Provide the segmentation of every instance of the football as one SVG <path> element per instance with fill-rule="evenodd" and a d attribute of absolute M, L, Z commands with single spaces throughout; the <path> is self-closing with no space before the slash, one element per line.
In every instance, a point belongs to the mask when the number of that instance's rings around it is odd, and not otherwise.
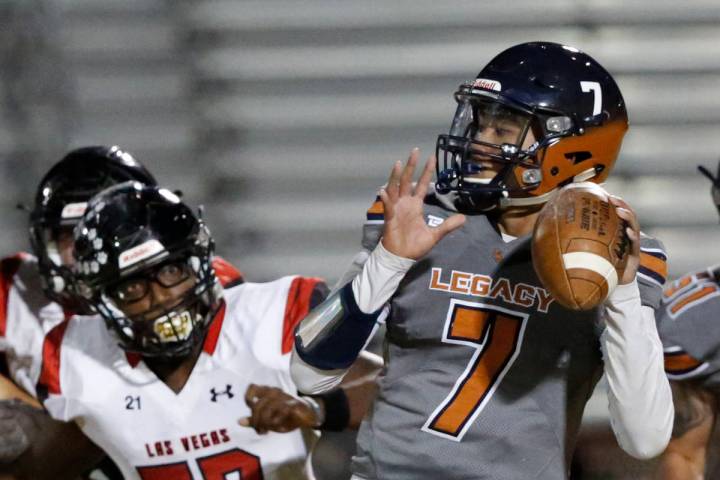
<path fill-rule="evenodd" d="M 609 194 L 599 185 L 590 182 L 572 183 L 561 189 L 542 209 L 535 225 L 532 240 L 532 259 L 534 268 L 542 284 L 562 306 L 574 310 L 589 310 L 603 302 L 616 286 L 626 267 L 629 251 L 629 240 L 625 231 L 626 223 L 618 217 L 614 207 L 609 201 Z"/>

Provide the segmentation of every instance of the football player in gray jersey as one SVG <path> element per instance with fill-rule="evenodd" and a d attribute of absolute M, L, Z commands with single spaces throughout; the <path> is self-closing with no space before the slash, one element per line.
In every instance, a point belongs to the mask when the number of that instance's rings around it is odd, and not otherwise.
<path fill-rule="evenodd" d="M 720 315 L 720 266 L 716 265 L 704 270 L 686 275 L 671 283 L 665 290 L 663 296 L 663 305 L 658 316 L 658 329 L 664 346 L 665 370 L 671 382 L 676 415 L 671 440 L 661 460 L 658 478 L 670 480 L 700 479 L 705 477 L 708 448 L 717 414 L 720 397 L 720 325 L 717 320 Z M 720 212 L 720 163 L 718 172 L 715 176 L 703 167 L 699 167 L 700 171 L 712 181 L 711 193 L 716 206 Z M 717 478 L 717 473 L 706 478 Z"/>
<path fill-rule="evenodd" d="M 603 182 L 614 165 L 627 124 L 627 115 L 621 94 L 610 74 L 593 59 L 575 48 L 541 41 L 514 46 L 495 57 L 472 82 L 462 85 L 454 96 L 459 104 L 449 134 L 438 137 L 437 181 L 430 186 L 434 159 L 429 160 L 416 186 L 411 183 L 419 152 L 413 151 L 404 169 L 399 161 L 368 215 L 363 245 L 341 287 L 302 321 L 298 328 L 292 365 L 295 382 L 306 392 L 317 393 L 335 386 L 380 322 L 386 321 L 385 366 L 375 403 L 361 426 L 353 469 L 357 479 L 402 479 L 415 478 L 474 479 L 565 478 L 584 407 L 603 371 L 607 376 L 611 425 L 622 448 L 638 459 L 660 455 L 669 440 L 674 412 L 654 317 L 664 281 L 666 256 L 659 242 L 640 233 L 635 213 L 619 197 L 611 199 L 627 226 L 629 265 L 606 303 L 590 311 L 570 311 L 560 306 L 542 286 L 531 264 L 530 235 L 541 207 L 558 188 L 575 181 Z"/>

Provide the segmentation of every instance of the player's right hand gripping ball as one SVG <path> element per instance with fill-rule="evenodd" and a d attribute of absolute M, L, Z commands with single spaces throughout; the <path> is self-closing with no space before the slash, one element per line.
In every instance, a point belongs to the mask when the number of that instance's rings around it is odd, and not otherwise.
<path fill-rule="evenodd" d="M 542 209 L 534 229 L 532 241 L 532 257 L 535 270 L 544 287 L 550 292 L 558 303 L 572 310 L 589 310 L 602 303 L 615 288 L 625 269 L 630 249 L 629 240 L 625 232 L 626 224 L 616 213 L 615 208 L 609 201 L 609 194 L 599 185 L 589 182 L 569 184 L 559 191 Z"/>

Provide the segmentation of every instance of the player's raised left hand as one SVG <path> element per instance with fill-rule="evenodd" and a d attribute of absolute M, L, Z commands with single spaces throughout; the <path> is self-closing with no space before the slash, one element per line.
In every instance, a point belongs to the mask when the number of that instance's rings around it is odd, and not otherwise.
<path fill-rule="evenodd" d="M 254 428 L 258 434 L 264 434 L 270 431 L 285 433 L 303 427 L 314 428 L 317 422 L 316 416 L 313 410 L 303 401 L 286 393 L 278 388 L 251 384 L 246 391 L 245 398 L 246 404 L 251 408 L 251 415 L 239 420 L 239 425 Z"/>
<path fill-rule="evenodd" d="M 435 160 L 434 156 L 428 160 L 417 184 L 413 186 L 413 175 L 418 162 L 419 150 L 413 149 L 404 168 L 399 160 L 394 166 L 386 186 L 379 194 L 384 205 L 385 219 L 382 243 L 386 250 L 398 256 L 417 260 L 429 252 L 445 235 L 458 228 L 465 222 L 465 216 L 460 214 L 452 215 L 436 228 L 428 226 L 424 217 L 423 204 L 435 165 Z"/>
<path fill-rule="evenodd" d="M 626 267 L 623 276 L 619 280 L 619 284 L 623 285 L 630 283 L 635 279 L 640 262 L 640 226 L 636 215 L 633 209 L 621 198 L 617 196 L 609 195 L 610 203 L 615 206 L 617 215 L 627 223 L 626 233 L 630 241 L 629 255 Z"/>

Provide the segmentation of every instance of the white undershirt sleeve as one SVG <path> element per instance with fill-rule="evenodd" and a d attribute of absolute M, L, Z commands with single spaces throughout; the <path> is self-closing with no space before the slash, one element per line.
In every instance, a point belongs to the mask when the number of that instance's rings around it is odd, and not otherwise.
<path fill-rule="evenodd" d="M 618 285 L 605 303 L 605 317 L 606 327 L 601 337 L 601 344 L 604 360 L 604 370 L 607 377 L 610 423 L 621 448 L 634 457 L 641 459 L 652 458 L 662 453 L 669 441 L 672 431 L 674 411 L 670 386 L 664 371 L 663 350 L 657 331 L 653 308 L 641 305 L 637 282 L 624 285 Z"/>
<path fill-rule="evenodd" d="M 377 311 L 390 299 L 397 289 L 402 279 L 416 261 L 395 255 L 386 250 L 381 241 L 370 255 L 364 265 L 362 271 L 352 280 L 352 288 L 355 300 L 360 310 L 367 314 Z"/>

